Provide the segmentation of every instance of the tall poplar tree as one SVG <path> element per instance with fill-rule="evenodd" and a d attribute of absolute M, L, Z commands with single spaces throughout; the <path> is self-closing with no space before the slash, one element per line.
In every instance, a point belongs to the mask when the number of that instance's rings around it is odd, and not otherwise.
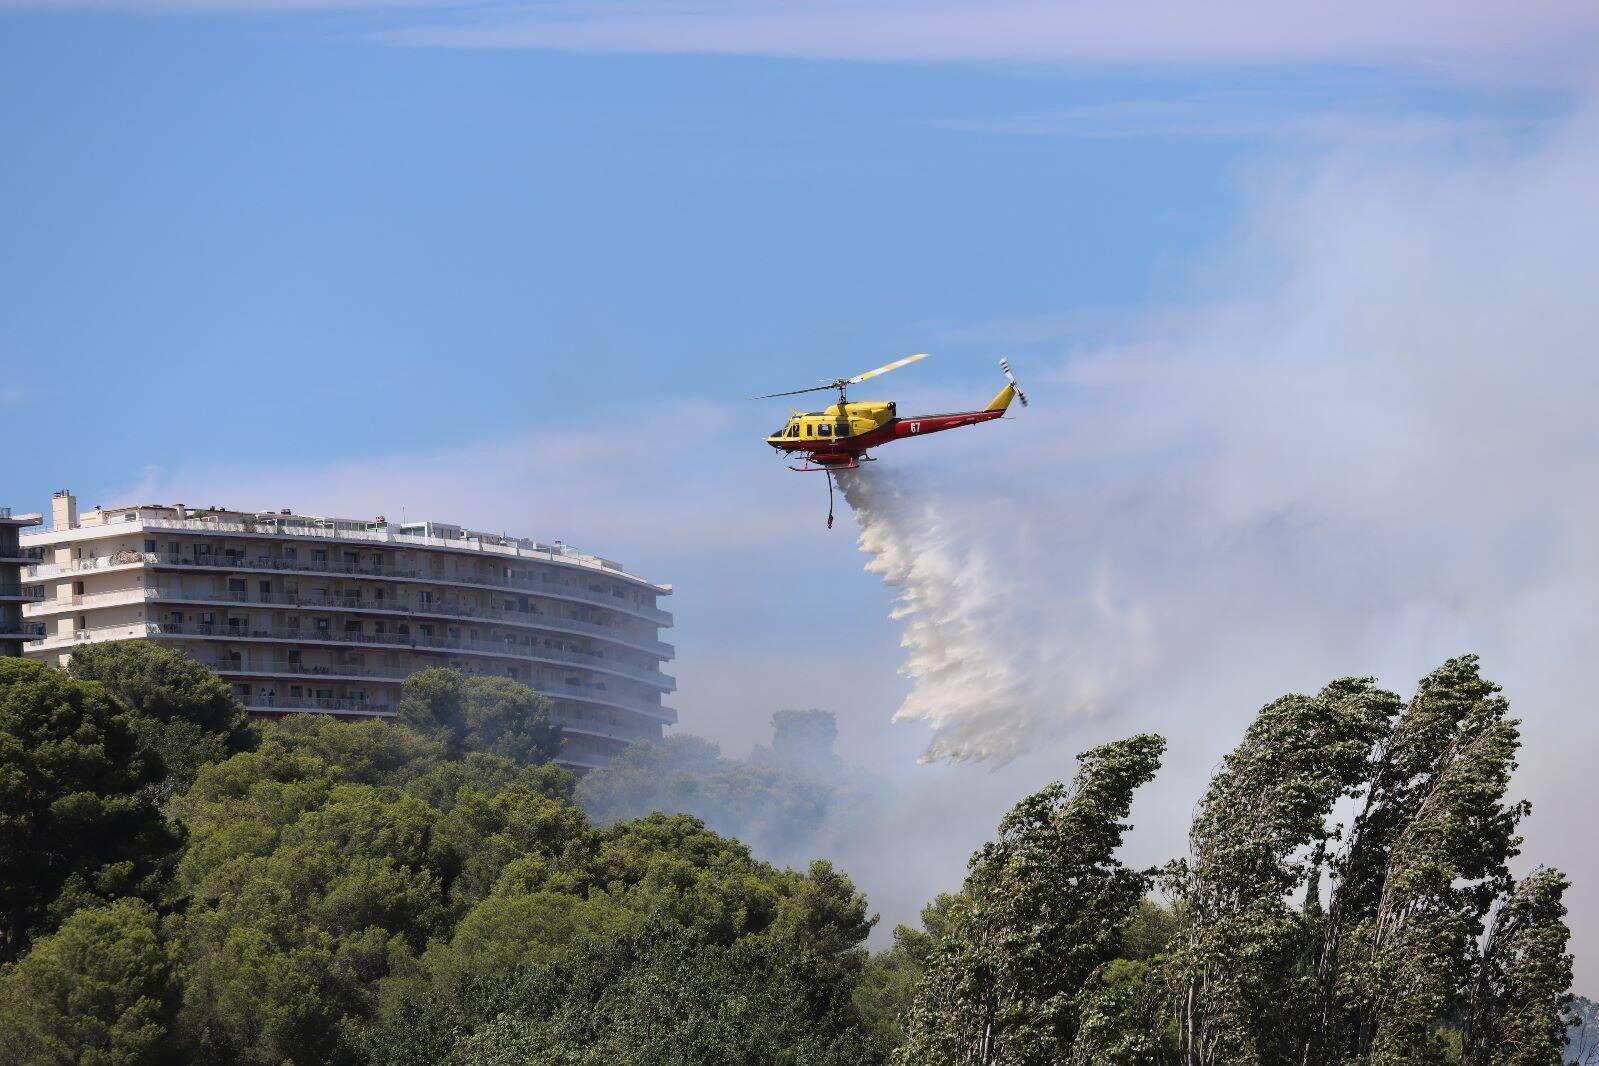
<path fill-rule="evenodd" d="M 1567 950 L 1569 935 L 1563 898 L 1569 883 L 1559 871 L 1541 868 L 1518 883 L 1509 897 L 1496 909 L 1473 990 L 1463 1045 L 1463 1061 L 1474 1066 L 1559 1066 L 1565 1059 L 1566 1036 L 1572 1021 L 1566 1014 L 1575 1001 L 1570 991 L 1574 960 Z"/>
<path fill-rule="evenodd" d="M 1476 946 L 1488 908 L 1512 885 L 1506 864 L 1518 851 L 1517 825 L 1529 806 L 1505 799 L 1519 743 L 1519 730 L 1498 687 L 1480 676 L 1476 656 L 1453 658 L 1425 678 L 1380 748 L 1346 850 L 1331 862 L 1335 879 L 1318 966 L 1319 1026 L 1307 1044 L 1306 1061 L 1443 1062 L 1449 1054 L 1439 1026 L 1462 1011 L 1476 964 Z"/>
<path fill-rule="evenodd" d="M 1317 696 L 1287 695 L 1263 707 L 1213 780 L 1197 811 L 1190 835 L 1190 859 L 1174 864 L 1169 883 L 1187 918 L 1186 936 L 1170 962 L 1183 1062 L 1199 1066 L 1291 1061 L 1301 1036 L 1302 1012 L 1284 1005 L 1310 1001 L 1314 990 L 1314 963 L 1307 961 L 1315 931 L 1313 918 L 1289 902 L 1290 895 L 1305 886 L 1330 832 L 1325 822 L 1335 802 L 1358 787 L 1366 775 L 1373 746 L 1384 734 L 1401 701 L 1367 679 L 1343 679 L 1329 684 Z"/>
<path fill-rule="evenodd" d="M 1155 776 L 1166 742 L 1156 735 L 1142 734 L 1085 752 L 1071 789 L 1056 781 L 1016 805 L 999 824 L 999 836 L 973 856 L 961 899 L 950 910 L 950 929 L 933 952 L 906 1024 L 907 1042 L 897 1053 L 903 1063 L 1049 1064 L 1068 1060 L 1078 1025 L 1079 997 L 1097 968 L 1117 956 L 1122 932 L 1149 883 L 1150 875 L 1125 868 L 1115 857 L 1126 830 L 1133 792 Z"/>

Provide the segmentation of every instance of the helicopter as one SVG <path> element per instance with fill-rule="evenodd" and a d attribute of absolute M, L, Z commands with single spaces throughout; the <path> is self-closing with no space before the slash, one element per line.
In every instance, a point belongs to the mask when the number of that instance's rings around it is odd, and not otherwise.
<path fill-rule="evenodd" d="M 824 471 L 828 475 L 829 497 L 828 529 L 833 525 L 833 473 L 857 468 L 864 462 L 875 460 L 866 451 L 895 440 L 926 435 L 998 419 L 1006 413 L 1013 399 L 1019 399 L 1024 408 L 1029 404 L 1005 358 L 999 362 L 1008 383 L 984 409 L 903 417 L 893 401 L 848 401 L 846 388 L 927 358 L 929 353 L 916 353 L 849 378 L 839 378 L 816 386 L 758 396 L 756 400 L 837 390 L 838 402 L 816 412 L 794 412 L 786 423 L 764 440 L 779 454 L 799 455 L 802 465 L 789 467 L 798 472 Z"/>

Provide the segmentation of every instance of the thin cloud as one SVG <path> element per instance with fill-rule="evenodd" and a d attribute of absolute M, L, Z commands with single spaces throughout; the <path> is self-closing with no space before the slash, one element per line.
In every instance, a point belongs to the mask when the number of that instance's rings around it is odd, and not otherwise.
<path fill-rule="evenodd" d="M 1382 0 L 1357 0 L 1324 9 L 1242 0 L 1201 5 L 1175 0 L 1129 5 L 1073 0 L 1015 0 L 998 4 L 869 0 L 735 2 L 575 4 L 490 0 L 0 0 L 0 8 L 155 12 L 169 14 L 359 13 L 379 19 L 368 28 L 390 40 L 416 45 L 467 48 L 556 50 L 605 53 L 750 55 L 874 61 L 1074 61 L 1098 63 L 1347 63 L 1444 68 L 1482 78 L 1498 71 L 1549 78 L 1585 78 L 1599 29 L 1599 8 L 1582 0 L 1532 0 L 1519 4 L 1459 4 L 1428 0 L 1397 6 Z"/>
<path fill-rule="evenodd" d="M 998 117 L 958 118 L 937 122 L 935 127 L 959 132 L 1066 137 L 1093 140 L 1121 140 L 1150 137 L 1208 140 L 1255 140 L 1298 141 L 1319 149 L 1331 145 L 1382 149 L 1432 145 L 1501 143 L 1511 137 L 1524 135 L 1549 120 L 1544 116 L 1524 114 L 1444 114 L 1388 109 L 1285 109 L 1261 99 L 1204 100 L 1190 96 L 1181 99 L 1121 100 Z"/>

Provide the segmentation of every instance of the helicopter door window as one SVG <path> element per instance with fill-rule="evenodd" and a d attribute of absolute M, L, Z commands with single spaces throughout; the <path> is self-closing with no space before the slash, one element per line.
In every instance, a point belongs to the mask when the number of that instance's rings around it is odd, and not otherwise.
<path fill-rule="evenodd" d="M 832 427 L 831 424 L 820 424 L 817 428 L 820 436 L 830 436 Z"/>
<path fill-rule="evenodd" d="M 849 435 L 849 428 L 847 423 L 841 423 L 836 425 L 834 432 L 836 436 L 845 436 Z"/>

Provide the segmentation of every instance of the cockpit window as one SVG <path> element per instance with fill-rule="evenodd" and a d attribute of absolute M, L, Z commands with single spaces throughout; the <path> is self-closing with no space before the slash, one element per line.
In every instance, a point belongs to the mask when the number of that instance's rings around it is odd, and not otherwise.
<path fill-rule="evenodd" d="M 790 425 L 788 428 L 787 436 L 792 438 L 800 436 L 800 426 L 797 422 Z"/>

